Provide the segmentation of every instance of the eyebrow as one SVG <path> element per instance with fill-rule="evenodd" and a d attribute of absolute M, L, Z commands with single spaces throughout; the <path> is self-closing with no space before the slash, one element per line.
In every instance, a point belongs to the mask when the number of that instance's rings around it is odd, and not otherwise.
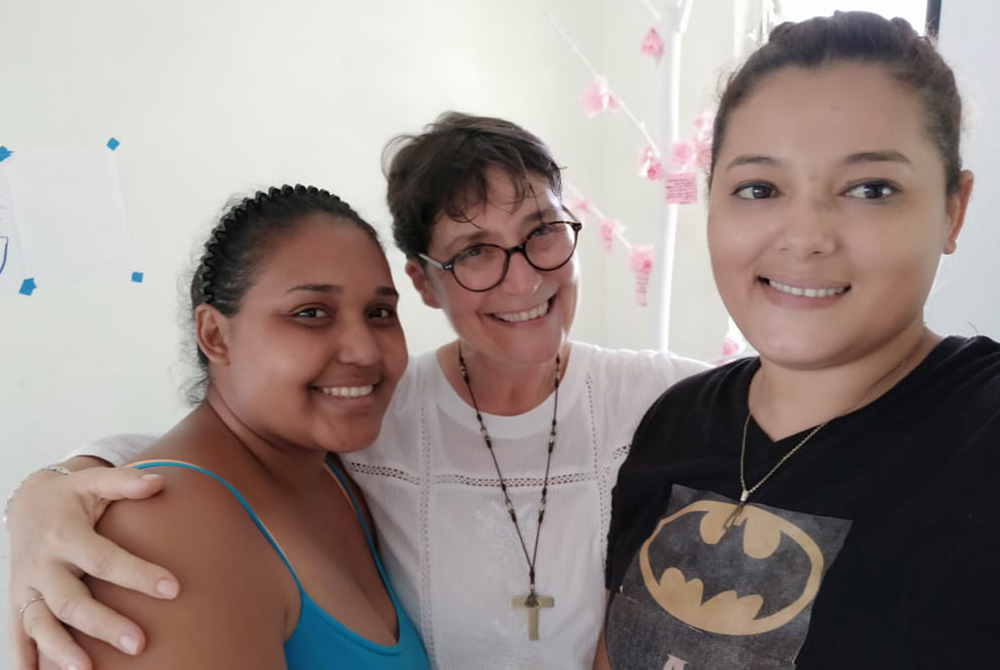
<path fill-rule="evenodd" d="M 309 283 L 296 286 L 288 290 L 287 293 L 291 293 L 297 291 L 315 292 L 327 294 L 344 294 L 344 288 L 342 285 Z M 375 289 L 376 295 L 383 296 L 398 297 L 399 295 L 395 288 L 388 286 L 380 286 Z"/>
<path fill-rule="evenodd" d="M 912 165 L 911 161 L 901 152 L 894 150 L 878 150 L 872 151 L 857 152 L 846 157 L 841 162 L 847 165 L 851 165 L 874 162 L 892 162 Z M 739 155 L 726 166 L 725 170 L 744 165 L 756 165 L 779 166 L 785 162 L 775 157 L 765 155 Z"/>
<path fill-rule="evenodd" d="M 782 165 L 782 161 L 773 157 L 764 155 L 739 155 L 726 166 L 725 172 L 735 167 L 746 165 Z"/>
<path fill-rule="evenodd" d="M 474 221 L 470 220 L 469 223 L 477 228 L 477 231 L 455 238 L 445 249 L 450 252 L 456 249 L 462 249 L 474 243 L 477 244 L 488 237 L 489 233 L 478 227 Z M 559 208 L 550 206 L 536 210 L 528 214 L 519 221 L 517 225 L 533 224 L 548 221 L 559 220 L 561 213 Z"/>
<path fill-rule="evenodd" d="M 908 165 L 912 165 L 911 161 L 901 152 L 894 150 L 880 150 L 876 151 L 859 152 L 844 158 L 843 163 L 848 164 L 856 164 L 872 162 L 896 162 Z"/>

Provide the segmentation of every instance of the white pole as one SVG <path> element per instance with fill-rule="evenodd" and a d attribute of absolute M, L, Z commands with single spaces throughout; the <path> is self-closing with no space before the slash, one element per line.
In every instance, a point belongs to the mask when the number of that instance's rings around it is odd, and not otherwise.
<path fill-rule="evenodd" d="M 691 0 L 674 0 L 673 5 L 668 11 L 669 24 L 664 31 L 664 52 L 669 59 L 665 82 L 666 100 L 661 139 L 665 164 L 669 161 L 670 147 L 679 137 L 679 111 L 682 37 L 690 15 Z M 659 287 L 659 298 L 656 302 L 655 327 L 654 335 L 657 349 L 666 350 L 669 346 L 669 330 L 678 205 L 669 203 L 665 208 L 664 220 L 656 247 L 658 255 L 654 262 L 653 285 Z M 672 166 L 664 165 L 669 173 Z"/>

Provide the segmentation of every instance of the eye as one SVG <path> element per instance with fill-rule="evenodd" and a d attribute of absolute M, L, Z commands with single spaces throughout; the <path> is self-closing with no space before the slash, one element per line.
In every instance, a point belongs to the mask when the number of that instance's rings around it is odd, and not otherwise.
<path fill-rule="evenodd" d="M 549 223 L 545 223 L 532 230 L 528 237 L 543 237 L 554 233 L 560 224 L 556 222 Z"/>
<path fill-rule="evenodd" d="M 760 182 L 754 182 L 739 186 L 733 191 L 732 195 L 742 199 L 753 200 L 769 199 L 775 197 L 778 193 L 777 189 L 772 185 Z"/>
<path fill-rule="evenodd" d="M 468 259 L 472 259 L 482 255 L 485 251 L 484 245 L 476 245 L 465 250 L 456 256 L 455 261 L 458 262 Z"/>
<path fill-rule="evenodd" d="M 378 306 L 369 311 L 369 318 L 380 320 L 394 320 L 397 315 L 396 310 L 387 306 Z"/>
<path fill-rule="evenodd" d="M 850 197 L 871 200 L 884 199 L 898 192 L 897 188 L 888 182 L 883 180 L 865 182 L 855 185 L 846 190 L 844 194 Z"/>
<path fill-rule="evenodd" d="M 307 307 L 299 310 L 293 313 L 293 317 L 297 318 L 310 319 L 328 318 L 330 315 L 326 310 L 318 307 Z"/>

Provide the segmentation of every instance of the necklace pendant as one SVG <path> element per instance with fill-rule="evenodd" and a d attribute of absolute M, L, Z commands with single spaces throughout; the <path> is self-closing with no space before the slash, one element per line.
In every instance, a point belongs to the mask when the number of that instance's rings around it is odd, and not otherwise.
<path fill-rule="evenodd" d="M 740 504 L 743 505 L 746 503 L 750 495 L 749 491 L 744 489 L 741 493 L 740 498 Z"/>
<path fill-rule="evenodd" d="M 522 608 L 526 610 L 527 615 L 528 639 L 536 642 L 539 638 L 538 622 L 540 610 L 544 608 L 550 608 L 554 607 L 554 598 L 550 596 L 541 596 L 537 595 L 533 587 L 526 596 L 520 596 L 512 598 L 512 606 L 515 608 Z"/>

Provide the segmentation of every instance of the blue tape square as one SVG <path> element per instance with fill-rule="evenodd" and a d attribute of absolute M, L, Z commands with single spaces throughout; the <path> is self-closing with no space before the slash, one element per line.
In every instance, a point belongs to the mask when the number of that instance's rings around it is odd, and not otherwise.
<path fill-rule="evenodd" d="M 120 143 L 116 138 L 112 137 L 107 142 L 107 148 L 113 151 L 117 149 Z"/>
<path fill-rule="evenodd" d="M 18 293 L 27 296 L 31 296 L 37 286 L 33 278 L 24 279 Z"/>
<path fill-rule="evenodd" d="M 142 283 L 144 278 L 144 272 L 133 271 L 131 277 L 131 281 L 135 283 Z"/>
<path fill-rule="evenodd" d="M 0 162 L 10 157 L 13 153 L 4 146 L 0 146 Z"/>

